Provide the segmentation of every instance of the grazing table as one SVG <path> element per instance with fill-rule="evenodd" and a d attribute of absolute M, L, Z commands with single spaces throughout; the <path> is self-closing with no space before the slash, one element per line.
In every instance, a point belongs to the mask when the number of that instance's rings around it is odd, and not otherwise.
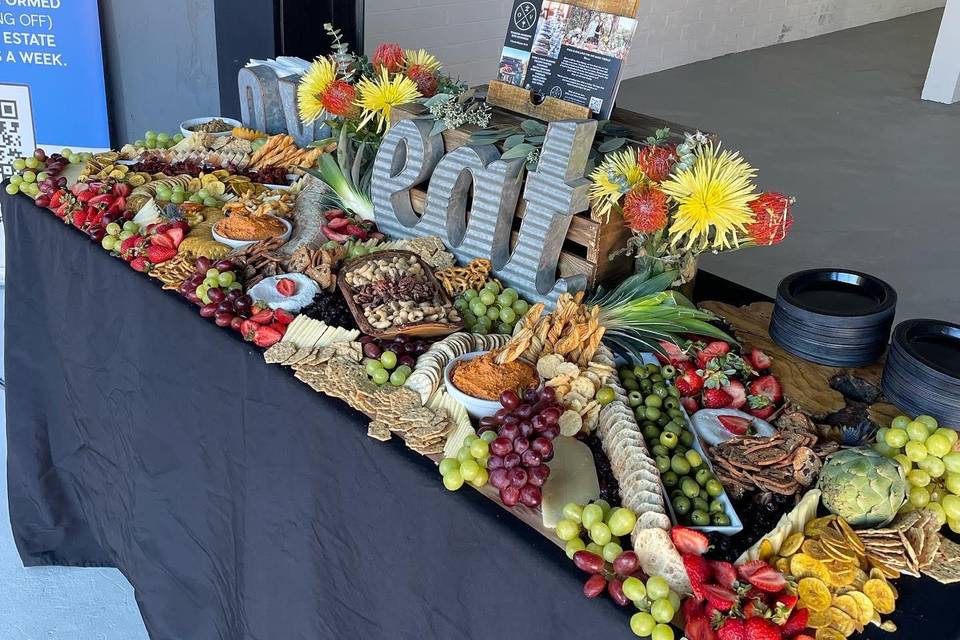
<path fill-rule="evenodd" d="M 476 491 L 446 492 L 432 462 L 405 449 L 397 439 L 385 444 L 366 437 L 367 419 L 341 402 L 316 394 L 284 368 L 264 364 L 260 350 L 199 317 L 193 305 L 136 272 L 25 198 L 2 196 L 7 255 L 6 350 L 9 505 L 16 544 L 25 565 L 110 566 L 119 568 L 133 585 L 146 627 L 152 640 L 314 640 L 318 638 L 629 638 L 627 615 L 605 597 L 592 602 L 581 595 L 583 576 L 556 546 Z M 954 638 L 960 636 L 960 619 L 947 607 L 935 605 L 958 597 L 960 590 L 906 578 L 899 582 L 898 638 Z M 697 294 L 744 305 L 763 296 L 703 273 Z M 861 637 L 891 638 L 874 627 Z"/>

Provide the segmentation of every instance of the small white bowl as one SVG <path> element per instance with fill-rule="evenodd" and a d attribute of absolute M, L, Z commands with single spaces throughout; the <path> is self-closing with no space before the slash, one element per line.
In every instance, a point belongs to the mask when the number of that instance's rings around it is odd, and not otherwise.
<path fill-rule="evenodd" d="M 216 230 L 216 224 L 213 225 L 212 231 L 212 235 L 215 240 L 234 249 L 242 248 L 260 242 L 257 240 L 246 241 L 230 239 L 219 234 Z M 275 218 L 281 222 L 286 228 L 286 232 L 279 237 L 285 242 L 291 237 L 293 225 L 287 220 L 274 216 L 269 216 Z"/>
<path fill-rule="evenodd" d="M 462 355 L 451 360 L 444 369 L 444 379 L 446 390 L 452 398 L 464 406 L 469 416 L 477 420 L 487 416 L 492 416 L 502 407 L 499 401 L 484 400 L 467 395 L 458 389 L 453 383 L 451 378 L 453 370 L 460 362 L 474 359 L 487 353 L 487 351 L 477 351 Z"/>
<path fill-rule="evenodd" d="M 188 137 L 196 132 L 191 128 L 209 122 L 215 119 L 219 119 L 232 127 L 243 127 L 242 123 L 235 119 L 218 116 L 208 116 L 185 120 L 180 125 L 180 130 L 184 137 Z M 215 136 L 224 136 L 231 135 L 232 130 L 222 132 L 209 134 Z"/>

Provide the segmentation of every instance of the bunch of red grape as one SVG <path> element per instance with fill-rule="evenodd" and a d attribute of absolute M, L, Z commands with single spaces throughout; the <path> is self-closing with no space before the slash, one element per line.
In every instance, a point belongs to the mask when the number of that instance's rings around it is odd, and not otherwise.
<path fill-rule="evenodd" d="M 415 366 L 417 357 L 427 351 L 430 343 L 422 339 L 412 338 L 406 335 L 399 335 L 392 339 L 384 339 L 363 335 L 358 340 L 363 346 L 364 357 L 372 359 L 379 359 L 384 351 L 390 351 L 396 354 L 398 365 L 406 365 L 412 368 Z"/>
<path fill-rule="evenodd" d="M 563 410 L 558 402 L 553 388 L 547 387 L 541 390 L 529 389 L 525 391 L 522 398 L 512 390 L 504 391 L 500 397 L 501 409 L 493 415 L 481 419 L 479 433 L 495 431 L 498 437 L 490 443 L 490 455 L 487 465 L 490 484 L 499 490 L 499 496 L 505 506 L 513 507 L 520 503 L 532 508 L 539 506 L 542 500 L 541 488 L 548 478 L 550 470 L 546 463 L 553 459 L 554 452 L 553 441 L 560 433 L 558 422 Z"/>
<path fill-rule="evenodd" d="M 196 259 L 194 274 L 184 280 L 179 289 L 180 293 L 189 300 L 201 307 L 200 315 L 206 318 L 213 318 L 218 326 L 230 326 L 238 331 L 243 320 L 249 317 L 253 311 L 253 300 L 242 292 L 242 287 L 235 279 L 236 264 L 229 260 L 214 261 L 203 256 Z"/>

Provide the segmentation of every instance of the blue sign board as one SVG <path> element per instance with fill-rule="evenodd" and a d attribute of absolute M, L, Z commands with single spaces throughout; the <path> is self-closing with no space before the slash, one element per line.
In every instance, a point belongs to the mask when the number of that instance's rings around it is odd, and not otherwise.
<path fill-rule="evenodd" d="M 104 149 L 110 146 L 100 28 L 97 0 L 0 0 L 0 166 L 12 155 L 30 153 L 36 145 L 53 152 L 65 147 L 80 150 Z"/>

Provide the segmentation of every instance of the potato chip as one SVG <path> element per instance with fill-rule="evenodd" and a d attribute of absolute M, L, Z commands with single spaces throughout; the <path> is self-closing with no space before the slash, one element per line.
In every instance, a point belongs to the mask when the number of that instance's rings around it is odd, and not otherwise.
<path fill-rule="evenodd" d="M 795 532 L 786 538 L 782 544 L 779 551 L 779 555 L 786 557 L 793 555 L 800 549 L 805 540 L 804 534 L 801 532 Z"/>
<path fill-rule="evenodd" d="M 803 606 L 813 611 L 824 611 L 828 609 L 832 602 L 832 595 L 826 583 L 818 578 L 812 577 L 807 577 L 800 580 L 798 584 L 798 596 Z"/>
<path fill-rule="evenodd" d="M 869 580 L 864 584 L 863 591 L 873 604 L 876 612 L 884 615 L 892 613 L 895 609 L 895 596 L 889 585 L 886 581 L 874 578 Z"/>
<path fill-rule="evenodd" d="M 859 626 L 865 626 L 869 624 L 874 614 L 874 607 L 872 601 L 863 593 L 859 591 L 852 591 L 847 594 L 856 601 L 860 609 L 860 616 L 858 619 Z"/>

